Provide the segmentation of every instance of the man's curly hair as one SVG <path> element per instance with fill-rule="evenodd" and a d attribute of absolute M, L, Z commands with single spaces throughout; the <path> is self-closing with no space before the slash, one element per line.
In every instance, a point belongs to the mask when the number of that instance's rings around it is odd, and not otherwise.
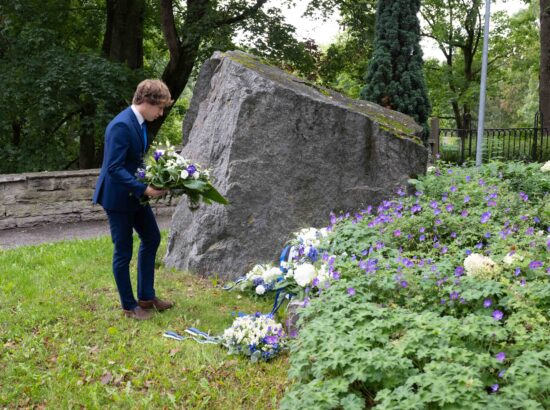
<path fill-rule="evenodd" d="M 134 94 L 132 103 L 136 106 L 145 102 L 155 106 L 168 106 L 173 103 L 170 92 L 165 83 L 160 80 L 146 79 L 139 83 Z"/>

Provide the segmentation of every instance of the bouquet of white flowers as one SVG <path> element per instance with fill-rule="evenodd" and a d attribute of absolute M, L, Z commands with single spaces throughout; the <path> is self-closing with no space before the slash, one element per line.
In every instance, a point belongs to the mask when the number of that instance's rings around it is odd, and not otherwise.
<path fill-rule="evenodd" d="M 294 233 L 294 237 L 289 243 L 289 247 L 288 256 L 286 261 L 281 262 L 281 266 L 285 272 L 283 279 L 277 283 L 275 290 L 283 288 L 289 293 L 296 295 L 302 300 L 305 296 L 307 288 L 311 289 L 313 288 L 322 289 L 328 286 L 330 282 L 328 259 L 324 249 L 322 249 L 322 240 L 328 236 L 326 228 L 321 229 L 307 228 Z"/>
<path fill-rule="evenodd" d="M 277 282 L 283 279 L 283 272 L 277 267 L 266 264 L 257 264 L 243 277 L 239 279 L 231 289 L 236 289 L 242 291 L 251 291 L 258 295 L 263 295 L 272 290 L 273 290 Z"/>
<path fill-rule="evenodd" d="M 260 360 L 268 361 L 276 356 L 280 351 L 286 347 L 287 339 L 282 326 L 273 319 L 272 315 L 264 315 L 257 313 L 253 315 L 245 315 L 237 317 L 231 326 L 225 330 L 222 338 L 222 343 L 228 350 L 228 354 L 240 354 L 249 356 L 252 362 L 256 362 Z"/>
<path fill-rule="evenodd" d="M 203 202 L 210 204 L 210 203 L 215 202 L 226 205 L 228 201 L 213 187 L 208 170 L 204 170 L 197 164 L 189 161 L 176 152 L 167 141 L 163 148 L 157 145 L 153 146 L 151 150 L 151 154 L 145 159 L 145 169 L 138 169 L 137 176 L 139 180 L 145 184 L 154 186 L 159 189 L 166 189 L 170 190 L 170 197 L 186 194 L 189 198 L 191 205 L 196 206 L 201 198 Z"/>

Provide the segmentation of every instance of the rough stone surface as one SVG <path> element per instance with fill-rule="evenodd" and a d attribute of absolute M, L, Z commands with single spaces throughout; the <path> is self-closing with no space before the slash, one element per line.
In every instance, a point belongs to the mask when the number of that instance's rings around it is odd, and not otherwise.
<path fill-rule="evenodd" d="M 303 227 L 327 225 L 329 213 L 359 209 L 370 204 L 376 204 L 405 184 L 408 178 L 425 172 L 428 152 L 417 140 L 422 130 L 410 117 L 364 101 L 352 100 L 334 92 L 309 85 L 303 80 L 261 62 L 248 54 L 237 52 L 220 53 L 216 52 L 202 67 L 183 127 L 183 155 L 211 169 L 216 186 L 231 202 L 230 206 L 203 205 L 195 211 L 190 210 L 186 199 L 181 200 L 173 216 L 165 262 L 169 266 L 192 271 L 204 276 L 217 275 L 225 279 L 236 278 L 256 263 L 274 261 L 291 233 Z"/>

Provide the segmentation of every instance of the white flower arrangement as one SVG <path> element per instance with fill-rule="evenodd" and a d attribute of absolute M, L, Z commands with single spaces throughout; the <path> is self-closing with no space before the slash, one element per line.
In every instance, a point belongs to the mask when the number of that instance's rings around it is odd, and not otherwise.
<path fill-rule="evenodd" d="M 255 294 L 259 295 L 263 295 L 272 290 L 273 290 L 277 282 L 283 279 L 283 272 L 277 267 L 267 264 L 257 264 L 239 281 L 233 289 L 237 289 L 241 291 L 254 291 Z"/>
<path fill-rule="evenodd" d="M 487 278 L 491 278 L 497 273 L 499 269 L 497 264 L 490 258 L 486 256 L 477 253 L 473 253 L 465 258 L 464 263 L 464 267 L 466 271 L 467 275 L 474 277 Z"/>
<path fill-rule="evenodd" d="M 286 346 L 287 338 L 282 325 L 276 322 L 271 315 L 263 315 L 257 312 L 256 314 L 237 317 L 231 326 L 224 331 L 222 338 L 222 343 L 228 350 L 228 354 L 241 354 L 249 357 L 253 363 L 262 360 L 267 361 L 277 356 Z"/>
<path fill-rule="evenodd" d="M 541 172 L 550 172 L 550 160 L 548 161 L 540 168 Z"/>
<path fill-rule="evenodd" d="M 210 203 L 215 202 L 223 204 L 228 204 L 228 202 L 213 186 L 210 180 L 209 171 L 200 167 L 199 165 L 188 160 L 175 151 L 167 140 L 163 149 L 156 145 L 151 150 L 151 154 L 145 158 L 145 169 L 137 169 L 137 178 L 146 185 L 150 185 L 160 189 L 166 189 L 170 190 L 170 196 L 177 196 L 185 194 L 189 197 L 191 203 L 195 204 L 200 200 L 206 203 Z"/>

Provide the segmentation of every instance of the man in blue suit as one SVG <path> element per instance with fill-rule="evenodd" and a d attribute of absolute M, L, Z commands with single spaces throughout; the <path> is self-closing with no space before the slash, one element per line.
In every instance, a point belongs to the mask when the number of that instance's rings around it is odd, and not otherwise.
<path fill-rule="evenodd" d="M 173 304 L 156 297 L 154 286 L 154 269 L 156 253 L 160 242 L 160 233 L 153 213 L 150 206 L 141 204 L 139 200 L 145 197 L 158 197 L 164 195 L 166 191 L 142 184 L 136 177 L 137 168 L 143 167 L 143 158 L 150 142 L 147 138 L 147 124 L 162 115 L 164 108 L 172 103 L 170 92 L 165 84 L 159 80 L 144 80 L 138 85 L 133 98 L 132 105 L 117 115 L 106 127 L 103 163 L 93 197 L 93 203 L 100 203 L 106 212 L 114 245 L 113 270 L 124 314 L 128 317 L 141 320 L 150 318 L 152 308 L 161 311 L 171 308 Z M 137 292 L 138 300 L 134 299 L 129 269 L 133 248 L 133 229 L 138 233 L 141 242 L 139 248 L 137 268 Z"/>

